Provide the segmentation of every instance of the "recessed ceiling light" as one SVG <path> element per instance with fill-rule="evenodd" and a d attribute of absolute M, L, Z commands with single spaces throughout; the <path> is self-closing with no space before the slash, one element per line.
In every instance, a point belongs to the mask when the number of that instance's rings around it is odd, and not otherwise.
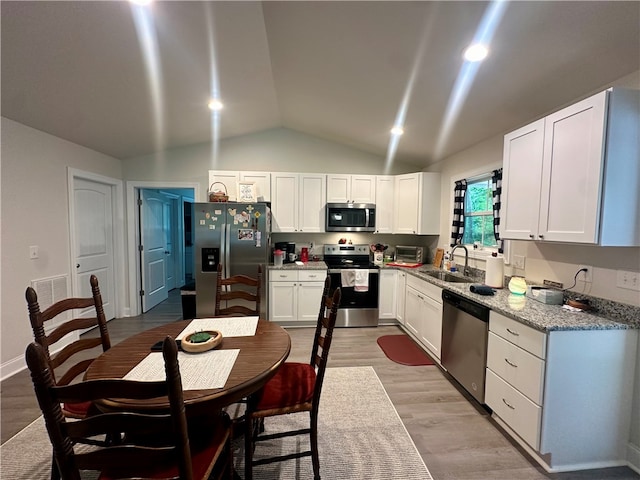
<path fill-rule="evenodd" d="M 402 127 L 400 126 L 395 126 L 391 129 L 390 134 L 398 136 L 403 135 L 404 131 Z"/>
<path fill-rule="evenodd" d="M 488 50 L 486 46 L 481 44 L 472 44 L 465 50 L 464 55 L 465 60 L 472 62 L 476 62 L 481 61 L 486 58 L 488 54 Z"/>
<path fill-rule="evenodd" d="M 129 0 L 131 4 L 132 3 L 137 5 L 144 6 L 149 5 L 153 0 Z"/>
<path fill-rule="evenodd" d="M 208 108 L 214 111 L 219 111 L 223 109 L 223 105 L 221 101 L 217 99 L 213 99 L 208 102 Z"/>

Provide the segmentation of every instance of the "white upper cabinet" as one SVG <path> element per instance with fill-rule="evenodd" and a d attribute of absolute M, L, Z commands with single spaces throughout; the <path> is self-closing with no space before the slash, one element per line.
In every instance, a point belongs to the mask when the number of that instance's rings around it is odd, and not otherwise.
<path fill-rule="evenodd" d="M 375 203 L 376 207 L 376 214 L 375 233 L 393 233 L 394 200 L 395 184 L 395 177 L 390 175 L 380 175 L 376 177 L 376 185 L 375 189 L 376 195 Z"/>
<path fill-rule="evenodd" d="M 274 172 L 271 176 L 272 206 L 272 231 L 277 232 L 324 232 L 326 196 L 326 176 L 322 174 L 306 174 Z"/>
<path fill-rule="evenodd" d="M 322 174 L 299 174 L 299 219 L 298 223 L 300 232 L 325 232 L 326 195 L 326 175 Z"/>
<path fill-rule="evenodd" d="M 533 240 L 537 233 L 539 214 L 539 203 L 541 183 L 544 133 L 544 118 L 506 135 L 504 141 L 503 164 L 503 186 L 501 200 L 501 238 Z"/>
<path fill-rule="evenodd" d="M 270 183 L 271 173 L 267 172 L 235 171 L 231 171 L 209 170 L 209 190 L 217 191 L 219 190 L 224 191 L 225 189 L 229 197 L 229 201 L 237 201 L 238 182 L 247 182 L 255 184 L 256 194 L 257 198 L 262 197 L 262 201 L 271 201 L 271 187 Z"/>
<path fill-rule="evenodd" d="M 608 245 L 613 246 L 640 246 L 640 217 L 638 209 L 640 185 L 640 142 L 638 138 L 640 129 L 640 91 L 615 89 L 602 92 L 555 113 L 505 136 L 501 231 L 502 238 Z"/>
<path fill-rule="evenodd" d="M 376 199 L 376 175 L 357 175 L 335 174 L 327 174 L 327 202 L 332 203 L 375 203 Z"/>
<path fill-rule="evenodd" d="M 395 176 L 395 199 L 394 203 L 395 219 L 393 233 L 404 234 L 431 235 L 440 235 L 440 173 L 418 172 Z"/>

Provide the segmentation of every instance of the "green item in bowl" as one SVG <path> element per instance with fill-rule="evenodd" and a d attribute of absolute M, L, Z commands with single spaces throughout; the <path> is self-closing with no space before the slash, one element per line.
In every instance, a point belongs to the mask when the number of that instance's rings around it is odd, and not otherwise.
<path fill-rule="evenodd" d="M 192 334 L 190 338 L 188 339 L 193 343 L 202 343 L 208 341 L 211 337 L 210 333 L 204 332 L 199 332 Z"/>

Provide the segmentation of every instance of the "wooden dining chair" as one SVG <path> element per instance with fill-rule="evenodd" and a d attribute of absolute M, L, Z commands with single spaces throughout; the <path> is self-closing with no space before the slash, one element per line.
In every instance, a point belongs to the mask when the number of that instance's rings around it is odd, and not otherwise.
<path fill-rule="evenodd" d="M 37 294 L 32 287 L 28 287 L 25 294 L 28 307 L 30 321 L 33 331 L 35 341 L 43 347 L 53 381 L 58 385 L 67 385 L 85 372 L 96 356 L 91 356 L 87 359 L 90 350 L 101 345 L 103 352 L 108 350 L 111 346 L 102 299 L 97 277 L 91 274 L 90 283 L 93 297 L 81 298 L 69 298 L 60 300 L 41 312 Z M 71 333 L 78 333 L 94 326 L 98 327 L 99 337 L 79 339 L 64 346 L 55 354 L 50 353 L 57 349 L 56 344 L 64 337 Z M 66 403 L 62 408 L 62 412 L 66 417 L 75 418 L 84 418 L 87 414 L 92 402 Z M 95 310 L 95 317 L 81 318 L 73 318 L 60 324 L 47 335 L 46 327 L 58 320 L 66 318 L 70 311 L 85 309 L 93 306 Z M 67 370 L 57 378 L 56 369 Z M 71 357 L 75 357 L 73 361 L 67 362 Z M 72 315 L 76 315 L 80 312 L 73 312 Z M 70 366 L 74 360 L 76 363 Z"/>
<path fill-rule="evenodd" d="M 26 349 L 26 359 L 50 440 L 53 446 L 55 459 L 63 480 L 80 480 L 80 470 L 100 471 L 100 480 L 128 478 L 179 479 L 184 480 L 233 478 L 230 419 L 221 412 L 213 414 L 216 418 L 200 431 L 196 441 L 190 441 L 177 356 L 177 344 L 171 337 L 166 337 L 163 344 L 166 379 L 162 381 L 142 382 L 117 379 L 92 380 L 64 386 L 55 384 L 45 350 L 38 343 L 31 343 Z M 64 402 L 96 401 L 110 398 L 144 400 L 168 396 L 170 411 L 150 414 L 122 411 L 96 414 L 81 420 L 66 420 L 59 405 Z M 120 443 L 113 445 L 89 447 L 78 444 L 79 440 L 103 434 L 110 435 L 123 435 Z"/>
<path fill-rule="evenodd" d="M 286 362 L 259 392 L 249 397 L 245 417 L 245 480 L 253 480 L 253 466 L 308 456 L 312 457 L 314 480 L 320 480 L 318 444 L 318 411 L 321 392 L 339 306 L 341 298 L 341 291 L 338 287 L 332 295 L 328 295 L 330 280 L 324 282 L 327 294 L 323 296 L 311 356 L 310 363 Z M 266 458 L 254 461 L 253 456 L 255 446 L 257 442 L 309 433 L 310 441 L 310 450 L 303 451 Z M 263 434 L 259 423 L 268 417 L 299 412 L 310 412 L 310 427 L 304 429 L 267 434 Z"/>
<path fill-rule="evenodd" d="M 254 316 L 260 316 L 260 302 L 262 283 L 262 266 L 258 264 L 257 273 L 257 277 L 253 278 L 245 275 L 237 275 L 226 278 L 222 278 L 222 272 L 223 268 L 222 264 L 218 264 L 217 275 L 215 311 L 215 316 L 233 315 Z M 255 305 L 251 307 L 243 305 L 229 305 L 229 302 L 234 303 L 240 300 L 251 303 Z M 245 289 L 231 289 L 231 287 L 241 285 L 245 287 L 250 287 L 251 291 Z M 221 304 L 225 302 L 226 307 L 222 309 Z"/>

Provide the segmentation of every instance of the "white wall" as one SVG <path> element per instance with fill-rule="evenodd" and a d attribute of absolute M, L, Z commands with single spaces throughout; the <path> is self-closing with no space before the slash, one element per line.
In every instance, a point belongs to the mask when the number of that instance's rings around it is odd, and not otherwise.
<path fill-rule="evenodd" d="M 2 183 L 1 188 L 2 243 L 1 260 L 2 302 L 0 312 L 1 344 L 0 361 L 2 378 L 24 365 L 23 358 L 26 346 L 33 338 L 27 311 L 25 291 L 31 280 L 57 275 L 70 275 L 70 264 L 67 183 L 67 166 L 114 178 L 122 178 L 121 161 L 23 125 L 2 117 L 1 130 Z M 29 258 L 29 245 L 39 245 L 39 258 L 33 261 Z"/>
<path fill-rule="evenodd" d="M 202 197 L 197 201 L 206 201 L 206 193 L 208 189 L 208 170 L 234 170 L 335 173 L 383 174 L 385 161 L 383 157 L 331 142 L 286 128 L 276 128 L 253 134 L 236 137 L 221 141 L 216 156 L 212 152 L 212 146 L 208 143 L 185 147 L 166 151 L 159 155 L 150 155 L 124 161 L 124 175 L 127 180 L 168 181 L 196 181 L 201 183 Z M 405 173 L 419 171 L 420 167 L 396 161 L 390 174 Z"/>

